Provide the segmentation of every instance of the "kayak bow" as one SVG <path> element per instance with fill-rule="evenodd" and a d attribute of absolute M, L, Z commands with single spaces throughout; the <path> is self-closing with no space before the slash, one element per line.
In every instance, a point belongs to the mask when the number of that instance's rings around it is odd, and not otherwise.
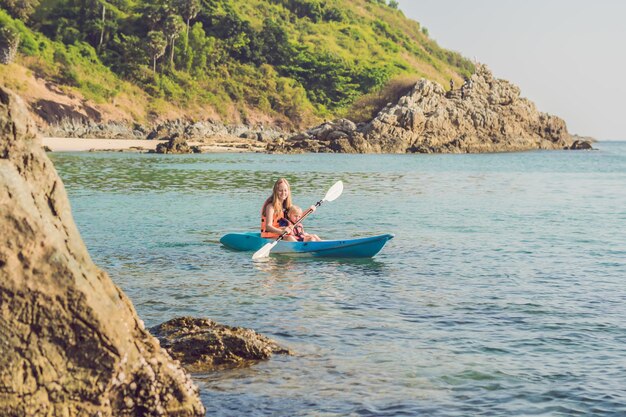
<path fill-rule="evenodd" d="M 379 253 L 387 242 L 395 236 L 392 234 L 385 234 L 376 236 L 361 238 L 341 240 L 329 240 L 314 242 L 294 242 L 282 241 L 278 242 L 272 252 L 281 254 L 322 257 L 353 258 L 367 258 L 372 257 Z M 267 239 L 259 237 L 261 233 L 249 232 L 247 233 L 230 233 L 223 236 L 219 241 L 226 247 L 239 251 L 257 251 L 265 245 L 274 241 L 274 239 Z"/>

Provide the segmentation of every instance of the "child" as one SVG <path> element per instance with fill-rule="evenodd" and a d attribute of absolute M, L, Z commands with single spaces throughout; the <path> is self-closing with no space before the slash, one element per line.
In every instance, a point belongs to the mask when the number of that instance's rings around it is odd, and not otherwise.
<path fill-rule="evenodd" d="M 295 240 L 302 242 L 321 241 L 321 240 L 317 235 L 304 232 L 304 229 L 301 223 L 300 223 L 292 227 L 291 236 L 295 238 Z M 287 212 L 287 218 L 289 222 L 289 225 L 293 225 L 302 217 L 302 210 L 298 206 L 292 205 Z"/>

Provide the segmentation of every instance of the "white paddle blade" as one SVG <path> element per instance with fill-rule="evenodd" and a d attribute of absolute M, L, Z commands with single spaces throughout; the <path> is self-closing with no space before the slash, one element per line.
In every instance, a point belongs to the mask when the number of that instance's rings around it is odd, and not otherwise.
<path fill-rule="evenodd" d="M 273 247 L 278 243 L 277 241 L 273 241 L 273 242 L 265 244 L 264 246 L 253 254 L 252 259 L 255 260 L 264 258 L 268 257 Z"/>
<path fill-rule="evenodd" d="M 342 194 L 343 190 L 343 185 L 342 181 L 337 181 L 328 191 L 325 196 L 323 200 L 323 201 L 328 202 L 333 201 L 339 197 Z"/>

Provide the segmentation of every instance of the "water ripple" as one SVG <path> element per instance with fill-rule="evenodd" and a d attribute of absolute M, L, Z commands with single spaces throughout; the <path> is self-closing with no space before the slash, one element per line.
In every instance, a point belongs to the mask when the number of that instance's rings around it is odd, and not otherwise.
<path fill-rule="evenodd" d="M 626 240 L 623 233 L 626 214 L 626 144 L 599 144 L 600 150 L 592 153 L 545 152 L 487 155 L 291 155 L 230 154 L 174 156 L 109 153 L 51 154 L 69 193 L 76 221 L 92 256 L 131 299 L 148 327 L 180 315 L 208 317 L 226 324 L 250 327 L 290 347 L 296 354 L 241 369 L 194 375 L 209 416 L 311 416 L 624 415 L 626 408 L 623 380 L 626 373 L 626 288 Z M 277 177 L 289 178 L 297 205 L 306 206 L 318 200 L 336 179 L 345 181 L 343 197 L 322 207 L 306 221 L 306 228 L 330 239 L 393 232 L 396 236 L 379 256 L 370 260 L 326 260 L 277 256 L 262 264 L 251 262 L 250 254 L 225 250 L 218 241 L 225 232 L 257 229 L 260 206 Z"/>

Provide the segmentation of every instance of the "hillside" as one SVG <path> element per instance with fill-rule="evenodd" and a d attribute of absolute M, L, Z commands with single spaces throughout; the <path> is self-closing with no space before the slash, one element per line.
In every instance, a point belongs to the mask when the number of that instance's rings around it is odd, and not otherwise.
<path fill-rule="evenodd" d="M 394 1 L 375 0 L 111 0 L 28 0 L 21 2 L 0 0 L 0 48 L 6 48 L 12 36 L 19 35 L 18 52 L 12 63 L 0 66 L 0 82 L 20 94 L 38 116 L 40 124 L 59 122 L 62 117 L 84 118 L 100 122 L 119 121 L 148 125 L 176 118 L 262 125 L 288 129 L 308 127 L 324 119 L 347 117 L 355 120 L 371 118 L 386 102 L 386 95 L 408 89 L 421 77 L 447 85 L 451 78 L 459 85 L 463 77 L 475 72 L 473 64 L 458 54 L 439 47 L 420 24 L 405 17 Z"/>

